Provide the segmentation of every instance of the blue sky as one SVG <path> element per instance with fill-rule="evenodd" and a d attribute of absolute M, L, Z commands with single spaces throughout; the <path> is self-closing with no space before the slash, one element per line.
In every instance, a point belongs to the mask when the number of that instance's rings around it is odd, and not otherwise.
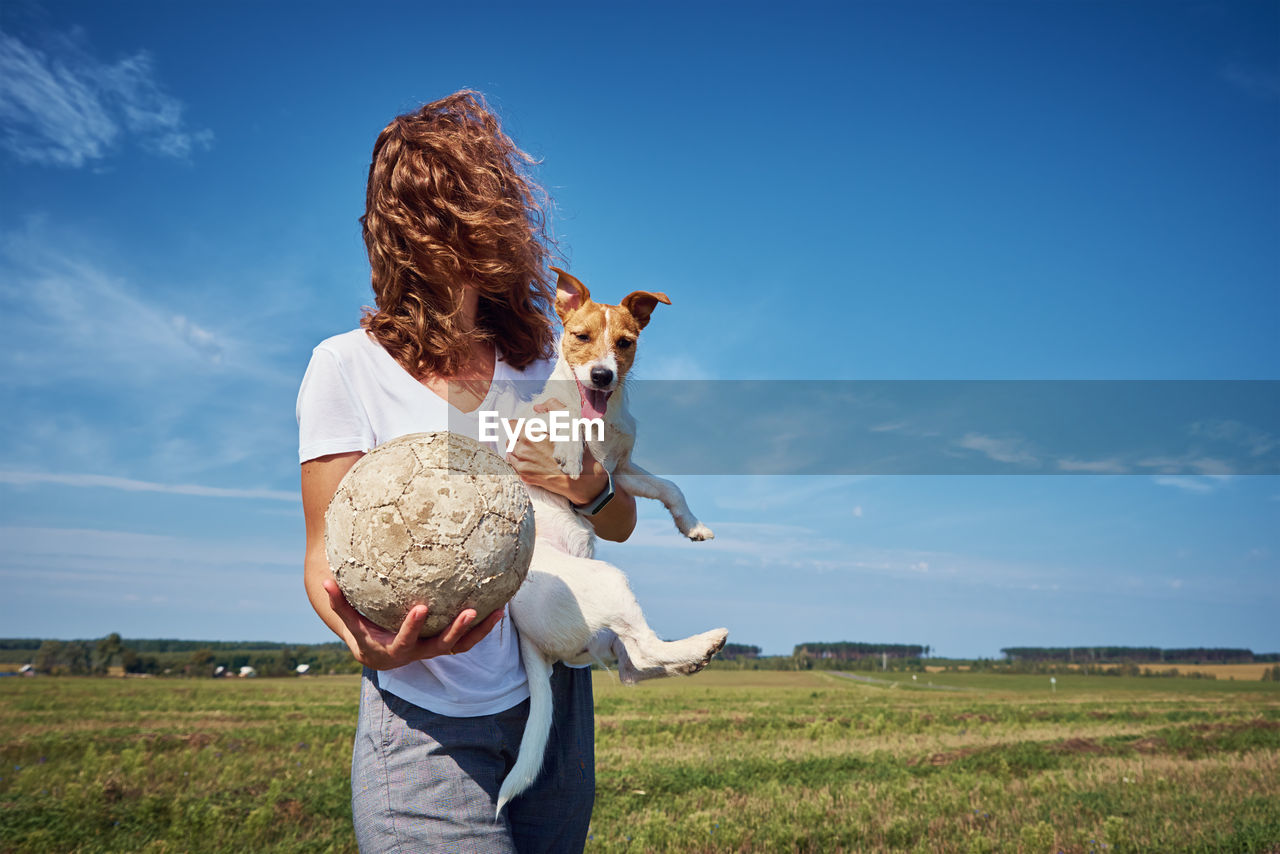
<path fill-rule="evenodd" d="M 637 288 L 671 295 L 644 335 L 639 376 L 657 379 L 886 380 L 1280 380 L 1280 12 L 1274 3 L 1145 3 L 551 4 L 435 9 L 423 5 L 6 3 L 0 15 L 0 390 L 5 441 L 0 449 L 0 636 L 329 639 L 302 595 L 294 398 L 312 345 L 351 326 L 371 297 L 358 224 L 371 143 L 392 116 L 465 86 L 485 91 L 520 144 L 542 161 L 537 173 L 556 201 L 552 222 L 571 270 L 609 302 Z M 603 552 L 627 570 L 656 630 L 668 637 L 725 624 L 734 639 L 780 653 L 805 640 L 925 642 L 947 655 L 996 655 L 1001 646 L 1043 644 L 1227 645 L 1279 650 L 1280 484 L 1275 476 L 1235 476 L 1193 467 L 1143 475 L 681 477 L 692 506 L 719 534 L 712 544 L 681 543 L 658 506 L 644 507 L 634 541 Z M 1012 431 L 970 439 L 967 448 L 991 457 L 1028 452 Z M 1277 447 L 1273 400 L 1270 420 L 1232 427 L 1259 447 Z"/>

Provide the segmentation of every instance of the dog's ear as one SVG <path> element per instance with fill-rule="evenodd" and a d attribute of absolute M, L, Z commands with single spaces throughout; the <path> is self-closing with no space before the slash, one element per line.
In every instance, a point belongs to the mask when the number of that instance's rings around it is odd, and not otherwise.
<path fill-rule="evenodd" d="M 590 293 L 586 286 L 576 278 L 562 269 L 553 266 L 549 268 L 558 274 L 555 309 L 562 322 L 568 313 L 578 308 L 590 299 Z"/>
<path fill-rule="evenodd" d="M 645 328 L 649 322 L 650 316 L 658 303 L 672 305 L 665 293 L 641 291 L 635 291 L 625 297 L 619 304 L 624 308 L 636 319 L 641 329 Z"/>

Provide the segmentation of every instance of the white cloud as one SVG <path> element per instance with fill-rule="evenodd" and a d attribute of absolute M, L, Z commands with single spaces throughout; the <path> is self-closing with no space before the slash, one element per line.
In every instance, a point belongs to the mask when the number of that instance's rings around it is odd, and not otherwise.
<path fill-rule="evenodd" d="M 5 310 L 6 347 L 0 363 L 5 370 L 2 383 L 27 386 L 55 384 L 69 378 L 101 378 L 105 375 L 129 383 L 155 383 L 158 377 L 214 368 L 232 368 L 228 353 L 244 360 L 248 347 L 154 300 L 145 298 L 136 286 L 86 257 L 74 236 L 53 233 L 36 217 L 20 230 L 0 235 L 0 304 Z M 238 365 L 245 372 L 256 377 L 262 366 Z"/>
<path fill-rule="evenodd" d="M 31 216 L 21 228 L 0 234 L 0 332 L 6 344 L 0 352 L 0 406 L 8 414 L 11 440 L 0 456 L 0 470 L 96 473 L 159 483 L 233 483 L 242 479 L 278 487 L 278 465 L 297 444 L 291 409 L 302 368 L 283 357 L 274 307 L 247 315 L 217 279 L 157 280 L 133 276 L 112 249 L 73 229 L 52 227 L 40 216 Z"/>
<path fill-rule="evenodd" d="M 192 537 L 67 527 L 0 527 L 0 581 L 7 593 L 0 607 L 0 620 L 18 636 L 51 637 L 97 637 L 114 630 L 136 637 L 272 637 L 283 640 L 322 634 L 298 582 L 302 542 L 278 537 L 250 539 L 221 536 Z M 272 603 L 271 620 L 245 613 L 238 600 Z"/>
<path fill-rule="evenodd" d="M 1060 471 L 1087 474 L 1123 474 L 1128 472 L 1129 468 L 1122 462 L 1114 459 L 1094 460 L 1060 459 L 1057 464 Z"/>
<path fill-rule="evenodd" d="M 895 434 L 917 438 L 935 438 L 945 435 L 939 430 L 926 427 L 908 420 L 901 420 L 889 421 L 871 425 L 866 428 L 868 432 Z"/>
<path fill-rule="evenodd" d="M 627 542 L 627 548 L 639 547 L 672 548 L 685 550 L 690 555 L 715 552 L 722 554 L 742 552 L 750 554 L 763 544 L 788 550 L 796 555 L 819 544 L 818 531 L 803 526 L 781 523 L 736 523 L 706 520 L 708 525 L 717 531 L 717 539 L 702 543 L 692 544 L 679 534 L 672 525 L 669 518 L 641 519 Z M 600 543 L 606 549 L 615 548 L 605 543 Z M 722 536 L 721 532 L 728 532 L 728 537 Z"/>
<path fill-rule="evenodd" d="M 1227 419 L 1216 419 L 1192 423 L 1190 430 L 1192 436 L 1232 443 L 1244 449 L 1252 456 L 1256 457 L 1268 454 L 1280 446 L 1280 440 L 1269 433 L 1238 421 Z"/>
<path fill-rule="evenodd" d="M 863 507 L 860 505 L 856 505 L 852 511 L 852 515 L 857 518 L 863 518 Z"/>
<path fill-rule="evenodd" d="M 181 338 L 197 350 L 205 354 L 214 365 L 222 361 L 222 346 L 215 334 L 197 325 L 182 315 L 174 315 L 171 319 L 171 323 Z"/>
<path fill-rule="evenodd" d="M 1227 478 L 1220 476 L 1177 476 L 1169 475 L 1153 477 L 1153 481 L 1158 485 L 1179 489 L 1183 491 L 1199 493 L 1211 493 L 1226 482 Z"/>
<path fill-rule="evenodd" d="M 23 162 L 78 168 L 107 157 L 125 137 L 133 137 L 143 149 L 163 157 L 186 159 L 196 150 L 209 148 L 213 139 L 212 131 L 189 129 L 183 121 L 183 104 L 158 85 L 151 56 L 143 51 L 111 64 L 99 61 L 85 48 L 82 33 L 50 39 L 46 51 L 0 32 L 0 144 Z"/>
<path fill-rule="evenodd" d="M 298 493 L 283 490 L 222 488 L 191 484 L 167 484 L 93 474 L 63 474 L 0 470 L 0 483 L 20 486 L 42 484 L 48 484 L 84 488 L 103 488 L 134 492 L 153 492 L 200 497 L 255 499 L 296 502 L 301 501 Z"/>
<path fill-rule="evenodd" d="M 815 476 L 811 477 L 737 476 L 732 490 L 717 490 L 713 499 L 715 505 L 722 510 L 743 511 L 767 511 L 785 508 L 803 507 L 817 503 L 825 505 L 850 503 L 848 493 L 854 484 L 862 482 L 863 478 L 856 476 Z"/>
<path fill-rule="evenodd" d="M 279 566 L 292 568 L 301 565 L 300 554 L 279 544 L 265 545 L 259 542 L 192 538 L 181 536 L 77 528 L 23 527 L 0 527 L 0 537 L 6 545 L 0 569 L 37 563 L 67 571 L 89 571 L 98 566 L 111 566 L 122 573 L 143 575 L 172 572 L 176 564 L 187 567 Z"/>
<path fill-rule="evenodd" d="M 870 574 L 905 579 L 943 579 L 967 585 L 1028 589 L 1033 583 L 1046 587 L 1055 582 L 1061 570 L 1024 563 L 1009 563 L 978 556 L 913 548 L 885 547 L 853 543 L 809 527 L 783 523 L 741 523 L 707 520 L 718 536 L 714 540 L 693 545 L 678 535 L 668 521 L 642 520 L 624 547 L 601 542 L 597 555 L 629 571 L 647 558 L 666 566 L 680 566 L 683 573 L 693 566 L 727 568 L 739 573 L 757 570 L 773 575 L 781 571 L 800 584 L 802 579 L 829 573 Z"/>
<path fill-rule="evenodd" d="M 1188 454 L 1176 457 L 1149 457 L 1137 461 L 1137 465 L 1171 475 L 1191 471 L 1199 475 L 1214 476 L 1229 476 L 1237 469 L 1231 463 L 1220 459 Z"/>
<path fill-rule="evenodd" d="M 954 443 L 961 447 L 981 453 L 994 461 L 1035 467 L 1040 465 L 1038 459 L 1027 450 L 1024 443 L 1017 439 L 992 437 L 976 433 L 968 433 Z"/>

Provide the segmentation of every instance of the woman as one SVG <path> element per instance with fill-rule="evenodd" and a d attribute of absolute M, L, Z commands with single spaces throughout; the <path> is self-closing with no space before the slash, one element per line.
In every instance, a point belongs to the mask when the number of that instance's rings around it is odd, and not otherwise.
<path fill-rule="evenodd" d="M 476 611 L 464 610 L 446 631 L 429 639 L 417 637 L 429 609 L 416 606 L 394 634 L 371 624 L 346 603 L 330 572 L 324 546 L 324 512 L 342 477 L 365 451 L 405 433 L 448 429 L 450 422 L 482 408 L 493 386 L 511 379 L 544 380 L 550 372 L 553 341 L 550 310 L 553 293 L 546 274 L 548 250 L 539 188 L 523 171 L 532 160 L 512 143 L 479 95 L 464 90 L 392 121 L 377 138 L 369 173 L 366 214 L 361 218 L 376 301 L 358 329 L 326 340 L 315 349 L 299 394 L 301 485 L 306 527 L 305 586 L 314 609 L 364 666 L 360 711 L 352 763 L 353 813 L 360 850 L 525 852 L 580 850 L 584 844 L 594 796 L 593 719 L 590 672 L 557 665 L 553 680 L 558 715 L 539 782 L 494 819 L 497 790 L 517 754 L 528 707 L 528 691 L 513 627 L 500 611 L 475 625 Z M 508 458 L 524 480 L 565 496 L 576 505 L 594 506 L 609 486 L 605 470 L 586 453 L 583 475 L 572 481 L 556 467 L 549 444 L 522 442 Z M 623 541 L 635 526 L 635 501 L 620 491 L 591 521 L 600 537 Z"/>

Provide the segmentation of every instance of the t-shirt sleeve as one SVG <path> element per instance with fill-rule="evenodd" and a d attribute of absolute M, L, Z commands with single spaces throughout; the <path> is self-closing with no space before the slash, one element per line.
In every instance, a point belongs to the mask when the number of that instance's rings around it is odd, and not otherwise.
<path fill-rule="evenodd" d="M 325 455 L 357 451 L 366 452 L 374 446 L 374 435 L 365 408 L 355 393 L 336 355 L 325 349 L 317 348 L 313 353 L 299 391 L 296 412 L 299 428 L 299 463 Z"/>

